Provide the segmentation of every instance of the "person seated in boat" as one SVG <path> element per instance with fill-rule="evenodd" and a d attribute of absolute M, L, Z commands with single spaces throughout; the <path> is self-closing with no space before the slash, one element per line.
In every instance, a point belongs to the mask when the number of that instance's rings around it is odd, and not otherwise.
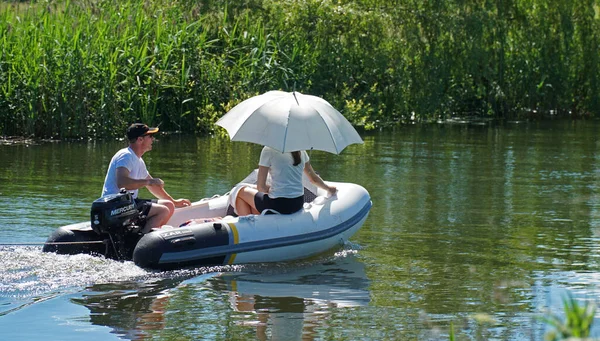
<path fill-rule="evenodd" d="M 302 182 L 303 172 L 311 182 L 318 187 L 326 190 L 330 195 L 334 195 L 337 191 L 336 187 L 327 185 L 311 166 L 308 154 L 304 151 L 287 152 L 283 153 L 266 146 L 261 150 L 257 179 L 257 189 L 246 185 L 238 191 L 235 206 L 238 216 L 253 214 L 259 214 L 268 209 L 276 211 L 281 214 L 288 214 L 295 213 L 303 207 L 304 188 Z M 267 174 L 271 175 L 271 185 L 267 185 Z"/>
<path fill-rule="evenodd" d="M 141 215 L 146 216 L 146 222 L 142 232 L 146 233 L 167 223 L 177 207 L 182 207 L 192 205 L 189 199 L 173 199 L 164 188 L 164 181 L 159 178 L 155 178 L 150 175 L 142 158 L 145 153 L 151 150 L 154 139 L 154 134 L 158 132 L 159 128 L 151 128 L 141 123 L 134 123 L 128 127 L 126 134 L 129 141 L 129 146 L 118 151 L 111 159 L 106 175 L 102 192 L 102 196 L 119 193 L 120 188 L 124 188 L 132 193 Z M 138 190 L 145 187 L 158 199 L 138 199 Z"/>

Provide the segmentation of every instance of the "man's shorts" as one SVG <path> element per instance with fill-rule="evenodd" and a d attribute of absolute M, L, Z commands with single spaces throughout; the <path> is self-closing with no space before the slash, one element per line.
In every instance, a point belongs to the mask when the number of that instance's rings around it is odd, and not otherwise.
<path fill-rule="evenodd" d="M 270 198 L 267 193 L 259 192 L 254 196 L 254 202 L 257 210 L 260 212 L 264 211 L 266 209 L 271 209 L 276 211 L 282 214 L 288 214 L 295 213 L 303 207 L 304 201 L 304 196 L 300 196 L 295 198 L 286 198 L 282 197 L 278 198 Z"/>
<path fill-rule="evenodd" d="M 141 199 L 138 198 L 134 199 L 136 206 L 136 207 L 142 216 L 148 216 L 150 210 L 153 203 L 157 203 L 159 201 L 156 199 Z"/>

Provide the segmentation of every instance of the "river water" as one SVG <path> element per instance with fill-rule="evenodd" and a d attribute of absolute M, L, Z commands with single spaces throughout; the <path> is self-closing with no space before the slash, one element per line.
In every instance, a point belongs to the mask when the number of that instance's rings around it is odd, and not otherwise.
<path fill-rule="evenodd" d="M 313 166 L 325 180 L 359 183 L 369 191 L 374 205 L 364 225 L 346 246 L 306 260 L 286 263 L 194 268 L 162 272 L 144 270 L 132 264 L 83 255 L 69 256 L 42 253 L 40 245 L 56 227 L 89 219 L 90 203 L 100 195 L 106 167 L 114 152 L 126 144 L 122 141 L 66 142 L 0 145 L 0 329 L 4 340 L 109 340 L 113 339 L 204 340 L 448 340 L 451 327 L 458 340 L 542 340 L 551 327 L 539 319 L 548 315 L 564 316 L 562 299 L 571 294 L 577 301 L 596 303 L 600 288 L 600 122 L 558 121 L 533 123 L 412 125 L 393 130 L 362 133 L 365 144 L 347 147 L 340 156 L 314 151 L 310 154 Z M 195 200 L 226 192 L 256 167 L 261 147 L 217 138 L 161 134 L 144 158 L 152 175 L 163 179 L 170 194 Z M 594 327 L 593 336 L 600 336 L 600 327 Z"/>

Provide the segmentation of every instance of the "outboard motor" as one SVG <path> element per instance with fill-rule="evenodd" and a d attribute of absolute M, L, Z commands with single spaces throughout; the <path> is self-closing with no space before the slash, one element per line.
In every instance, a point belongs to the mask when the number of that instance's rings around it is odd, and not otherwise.
<path fill-rule="evenodd" d="M 145 217 L 141 216 L 137 208 L 132 194 L 125 189 L 121 189 L 120 193 L 99 198 L 92 203 L 91 214 L 91 225 L 93 230 L 100 235 L 108 236 L 112 249 L 108 247 L 105 256 L 111 258 L 122 260 L 131 260 L 134 248 L 142 235 L 141 230 L 143 223 L 145 223 Z"/>

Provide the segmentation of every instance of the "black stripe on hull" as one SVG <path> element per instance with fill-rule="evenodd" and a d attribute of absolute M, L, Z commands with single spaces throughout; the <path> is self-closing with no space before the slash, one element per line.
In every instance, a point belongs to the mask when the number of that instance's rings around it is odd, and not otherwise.
<path fill-rule="evenodd" d="M 217 255 L 212 257 L 200 259 L 189 259 L 161 265 L 160 260 L 163 254 L 208 248 L 218 246 L 228 246 L 230 238 L 227 227 L 218 222 L 214 223 L 211 222 L 192 226 L 193 228 L 184 227 L 166 231 L 159 231 L 159 233 L 151 233 L 144 236 L 138 243 L 133 254 L 133 260 L 137 266 L 146 268 L 163 269 L 168 269 L 179 268 L 185 266 L 219 265 L 224 263 L 226 255 Z"/>

